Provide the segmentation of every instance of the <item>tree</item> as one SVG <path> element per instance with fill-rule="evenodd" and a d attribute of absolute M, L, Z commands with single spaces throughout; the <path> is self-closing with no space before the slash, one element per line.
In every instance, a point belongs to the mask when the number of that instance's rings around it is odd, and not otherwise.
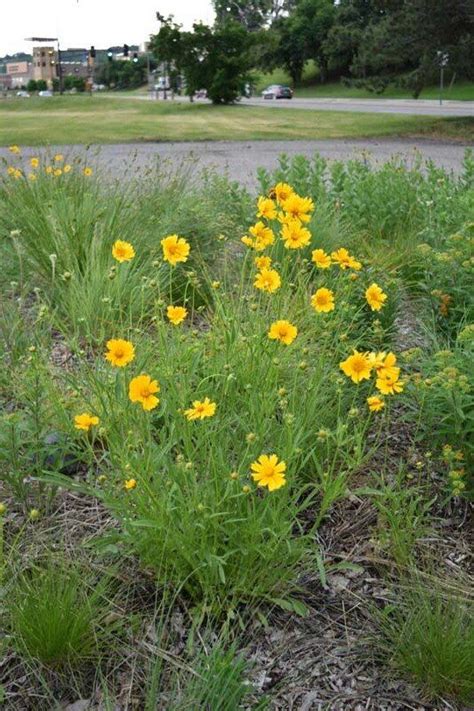
<path fill-rule="evenodd" d="M 29 92 L 33 92 L 37 91 L 38 87 L 37 86 L 37 81 L 33 79 L 30 79 L 27 84 L 27 91 Z"/>
<path fill-rule="evenodd" d="M 287 14 L 296 6 L 297 0 L 213 0 L 213 4 L 216 15 L 216 25 L 224 25 L 230 20 L 239 23 L 249 31 L 254 32 L 265 27 L 269 27 L 276 21 Z"/>

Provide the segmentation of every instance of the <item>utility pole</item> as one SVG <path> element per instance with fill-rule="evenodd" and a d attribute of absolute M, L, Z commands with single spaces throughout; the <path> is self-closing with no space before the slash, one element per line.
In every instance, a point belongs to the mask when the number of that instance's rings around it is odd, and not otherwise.
<path fill-rule="evenodd" d="M 440 88 L 439 103 L 441 107 L 443 101 L 444 79 L 444 68 L 448 65 L 449 59 L 449 54 L 446 52 L 438 51 L 437 55 L 440 68 Z"/>

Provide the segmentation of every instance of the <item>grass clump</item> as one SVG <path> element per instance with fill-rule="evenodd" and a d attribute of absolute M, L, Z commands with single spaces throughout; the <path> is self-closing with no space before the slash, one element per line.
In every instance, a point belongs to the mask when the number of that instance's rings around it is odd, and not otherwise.
<path fill-rule="evenodd" d="M 430 589 L 424 585 L 418 584 L 400 593 L 398 603 L 387 607 L 380 618 L 381 642 L 385 659 L 401 673 L 409 676 L 431 697 L 451 698 L 469 706 L 474 703 L 474 609 L 471 601 L 448 595 L 438 585 Z"/>
<path fill-rule="evenodd" d="M 62 559 L 49 556 L 46 560 L 31 565 L 29 569 L 14 575 L 11 581 L 5 581 L 5 602 L 7 622 L 11 643 L 24 658 L 56 668 L 92 661 L 102 654 L 107 640 L 104 621 L 111 608 L 106 592 L 106 582 L 95 577 L 88 568 Z"/>

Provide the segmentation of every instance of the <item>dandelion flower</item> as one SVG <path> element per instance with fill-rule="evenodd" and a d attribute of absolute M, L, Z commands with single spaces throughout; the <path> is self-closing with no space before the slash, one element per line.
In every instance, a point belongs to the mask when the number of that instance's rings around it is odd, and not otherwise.
<path fill-rule="evenodd" d="M 137 402 L 142 404 L 143 409 L 148 411 L 156 408 L 159 403 L 159 399 L 155 394 L 160 391 L 160 386 L 156 380 L 152 380 L 150 376 L 145 374 L 142 374 L 132 379 L 129 384 L 129 399 L 135 403 Z"/>
<path fill-rule="evenodd" d="M 105 358 L 115 367 L 124 367 L 134 359 L 135 355 L 135 350 L 132 343 L 123 339 L 112 339 L 107 342 L 106 346 L 108 350 L 105 354 Z"/>
<path fill-rule="evenodd" d="M 125 480 L 124 485 L 125 490 L 130 491 L 136 488 L 137 484 L 137 482 L 135 479 L 131 478 L 132 479 Z"/>
<path fill-rule="evenodd" d="M 319 313 L 327 313 L 335 309 L 334 296 L 333 291 L 324 287 L 320 287 L 316 292 L 311 298 L 311 304 L 314 309 Z"/>
<path fill-rule="evenodd" d="M 257 275 L 254 282 L 254 286 L 258 289 L 265 291 L 269 293 L 274 293 L 281 285 L 281 279 L 279 274 L 276 270 L 263 268 Z"/>
<path fill-rule="evenodd" d="M 182 323 L 186 317 L 188 312 L 186 308 L 181 306 L 177 306 L 169 305 L 167 308 L 167 316 L 170 322 L 174 325 L 178 325 Z"/>
<path fill-rule="evenodd" d="M 93 173 L 93 172 L 92 168 L 88 167 L 86 167 L 83 169 L 83 173 L 85 177 L 91 177 Z"/>
<path fill-rule="evenodd" d="M 380 311 L 384 304 L 387 299 L 387 295 L 383 291 L 376 283 L 372 283 L 367 289 L 365 293 L 366 300 L 370 307 L 372 311 Z"/>
<path fill-rule="evenodd" d="M 331 265 L 331 257 L 325 253 L 323 249 L 317 249 L 312 251 L 312 260 L 317 267 L 321 269 L 328 269 Z"/>
<path fill-rule="evenodd" d="M 201 420 L 210 417 L 214 416 L 217 407 L 216 403 L 211 401 L 207 396 L 203 401 L 196 400 L 192 402 L 192 407 L 184 411 L 184 414 L 188 420 Z"/>
<path fill-rule="evenodd" d="M 175 234 L 168 236 L 161 240 L 161 244 L 163 251 L 163 258 L 173 266 L 180 262 L 186 262 L 190 252 L 190 244 L 183 238 L 179 237 Z"/>
<path fill-rule="evenodd" d="M 263 268 L 269 269 L 272 263 L 272 259 L 268 256 L 262 256 L 264 255 L 260 256 L 257 256 L 254 261 L 255 264 L 258 270 L 260 270 L 265 269 Z"/>
<path fill-rule="evenodd" d="M 120 240 L 116 240 L 113 245 L 112 250 L 112 255 L 117 261 L 121 263 L 132 260 L 135 255 L 135 251 L 131 243 L 124 241 Z"/>
<path fill-rule="evenodd" d="M 311 240 L 311 232 L 301 224 L 299 220 L 292 219 L 283 224 L 281 236 L 284 241 L 285 248 L 290 249 L 299 249 L 308 245 Z"/>
<path fill-rule="evenodd" d="M 346 376 L 351 378 L 353 382 L 358 383 L 365 379 L 369 379 L 371 374 L 372 366 L 368 354 L 354 350 L 353 354 L 344 361 L 340 363 L 340 368 L 342 369 Z"/>
<path fill-rule="evenodd" d="M 378 377 L 376 380 L 376 387 L 383 395 L 387 395 L 396 394 L 403 392 L 403 388 L 404 384 L 398 378 L 398 373 L 396 376 L 390 375 L 386 375 L 383 377 Z"/>
<path fill-rule="evenodd" d="M 311 218 L 310 214 L 314 209 L 314 202 L 308 197 L 302 197 L 293 192 L 286 200 L 281 203 L 282 208 L 287 215 L 294 219 L 299 220 L 302 222 L 309 222 Z"/>
<path fill-rule="evenodd" d="M 75 427 L 76 429 L 88 431 L 91 427 L 99 424 L 99 417 L 92 415 L 88 413 L 83 413 L 75 416 L 74 419 Z"/>
<path fill-rule="evenodd" d="M 367 398 L 367 403 L 370 411 L 373 412 L 377 412 L 383 409 L 384 405 L 385 405 L 384 400 L 380 397 L 375 395 Z"/>
<path fill-rule="evenodd" d="M 297 327 L 286 320 L 279 320 L 272 323 L 268 333 L 268 337 L 273 340 L 277 340 L 286 345 L 290 345 L 296 337 L 298 332 Z"/>
<path fill-rule="evenodd" d="M 252 478 L 261 487 L 268 487 L 269 491 L 277 490 L 286 484 L 285 474 L 286 468 L 286 464 L 283 460 L 279 462 L 277 455 L 273 454 L 269 455 L 262 455 L 255 461 L 251 464 Z"/>
<path fill-rule="evenodd" d="M 258 206 L 257 217 L 261 217 L 270 220 L 276 219 L 276 207 L 275 203 L 272 199 L 268 198 L 262 196 L 258 198 Z"/>
<path fill-rule="evenodd" d="M 30 164 L 32 168 L 38 168 L 40 163 L 39 158 L 35 157 L 32 157 L 30 160 Z"/>

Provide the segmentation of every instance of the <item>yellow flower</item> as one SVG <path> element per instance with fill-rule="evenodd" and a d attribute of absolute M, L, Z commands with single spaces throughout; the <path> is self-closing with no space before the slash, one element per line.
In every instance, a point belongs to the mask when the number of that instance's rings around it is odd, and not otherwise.
<path fill-rule="evenodd" d="M 120 240 L 116 240 L 112 248 L 112 256 L 120 263 L 132 260 L 135 255 L 135 251 L 131 243 L 124 241 Z"/>
<path fill-rule="evenodd" d="M 383 352 L 372 353 L 374 352 L 368 354 L 372 366 L 376 372 L 377 377 L 384 377 L 389 376 L 397 380 L 400 370 L 396 365 L 397 360 L 395 355 L 391 351 L 387 354 Z"/>
<path fill-rule="evenodd" d="M 279 274 L 276 270 L 264 268 L 257 275 L 254 282 L 254 286 L 258 289 L 265 291 L 269 293 L 274 293 L 281 285 L 281 279 Z"/>
<path fill-rule="evenodd" d="M 65 174 L 71 172 L 72 168 L 73 167 L 69 164 L 66 164 L 63 169 L 63 171 Z"/>
<path fill-rule="evenodd" d="M 62 162 L 64 160 L 64 156 L 61 154 L 56 154 L 54 157 L 54 161 L 57 162 Z"/>
<path fill-rule="evenodd" d="M 135 355 L 135 350 L 132 343 L 123 339 L 110 339 L 106 345 L 108 350 L 105 354 L 105 358 L 114 366 L 119 367 L 124 367 L 134 359 Z"/>
<path fill-rule="evenodd" d="M 354 350 L 353 355 L 349 356 L 346 360 L 340 363 L 340 367 L 347 376 L 351 378 L 353 382 L 358 383 L 363 380 L 370 378 L 372 367 L 370 360 L 367 354 Z"/>
<path fill-rule="evenodd" d="M 129 384 L 129 398 L 133 403 L 137 402 L 142 404 L 143 409 L 148 411 L 154 409 L 159 403 L 159 399 L 155 394 L 160 391 L 160 386 L 156 380 L 152 380 L 150 376 L 145 374 L 142 374 L 132 379 Z"/>
<path fill-rule="evenodd" d="M 20 153 L 20 149 L 18 145 L 13 145 L 9 146 L 9 151 L 14 154 L 18 154 Z"/>
<path fill-rule="evenodd" d="M 375 412 L 382 410 L 385 404 L 383 399 L 378 396 L 374 395 L 376 396 L 371 396 L 367 398 L 367 403 L 370 411 Z"/>
<path fill-rule="evenodd" d="M 258 459 L 251 464 L 252 478 L 261 487 L 268 487 L 269 491 L 277 490 L 286 484 L 285 473 L 287 464 L 283 461 L 279 462 L 277 455 L 273 454 L 271 455 L 261 455 Z"/>
<path fill-rule="evenodd" d="M 271 190 L 270 195 L 272 198 L 276 199 L 277 203 L 280 205 L 288 199 L 293 193 L 293 189 L 290 185 L 286 183 L 280 182 Z"/>
<path fill-rule="evenodd" d="M 383 291 L 376 283 L 372 283 L 367 289 L 365 293 L 366 300 L 370 307 L 372 311 L 380 311 L 384 304 L 387 299 L 387 295 Z"/>
<path fill-rule="evenodd" d="M 29 173 L 28 175 L 28 179 L 31 181 L 33 181 L 37 180 L 37 178 L 36 174 L 33 173 Z"/>
<path fill-rule="evenodd" d="M 91 427 L 99 424 L 99 417 L 92 415 L 88 413 L 83 413 L 75 416 L 74 419 L 75 427 L 76 429 L 88 431 Z"/>
<path fill-rule="evenodd" d="M 174 325 L 178 325 L 182 323 L 186 317 L 188 312 L 186 308 L 181 306 L 177 306 L 169 305 L 167 308 L 167 316 L 170 322 Z"/>
<path fill-rule="evenodd" d="M 168 236 L 161 240 L 161 244 L 163 252 L 163 258 L 173 266 L 180 262 L 186 262 L 190 252 L 190 244 L 183 238 L 179 237 L 175 234 Z"/>
<path fill-rule="evenodd" d="M 257 223 L 249 228 L 249 232 L 253 238 L 253 242 L 251 246 L 257 251 L 262 251 L 268 246 L 272 245 L 274 242 L 274 235 L 273 231 L 262 222 L 258 221 Z"/>
<path fill-rule="evenodd" d="M 213 402 L 207 397 L 202 401 L 197 400 L 192 402 L 192 407 L 184 411 L 184 414 L 189 421 L 196 420 L 201 420 L 208 417 L 212 417 L 215 413 L 216 409 L 216 403 Z"/>
<path fill-rule="evenodd" d="M 93 172 L 92 168 L 88 167 L 85 167 L 83 170 L 83 172 L 84 176 L 88 177 L 92 176 Z"/>
<path fill-rule="evenodd" d="M 257 268 L 257 269 L 261 270 L 265 268 L 268 269 L 270 268 L 272 261 L 272 259 L 268 256 L 259 256 L 255 258 L 254 262 Z"/>
<path fill-rule="evenodd" d="M 124 488 L 128 491 L 135 489 L 137 485 L 137 481 L 135 479 L 131 478 L 132 479 L 125 480 L 124 484 Z"/>
<path fill-rule="evenodd" d="M 323 269 L 328 269 L 331 265 L 331 259 L 329 255 L 325 253 L 323 249 L 317 249 L 312 251 L 312 260 L 318 268 Z"/>
<path fill-rule="evenodd" d="M 11 176 L 14 176 L 16 171 L 16 168 L 12 166 L 8 166 L 7 169 L 7 174 Z"/>
<path fill-rule="evenodd" d="M 46 165 L 45 172 L 48 174 L 52 174 L 53 172 L 53 167 L 49 165 L 47 167 Z"/>
<path fill-rule="evenodd" d="M 337 250 L 332 252 L 331 255 L 332 260 L 338 264 L 340 268 L 344 270 L 348 268 L 353 269 L 357 271 L 361 269 L 362 265 L 354 257 L 349 254 L 348 250 L 344 248 L 341 248 Z"/>
<path fill-rule="evenodd" d="M 261 217 L 270 220 L 276 219 L 276 206 L 273 200 L 262 196 L 258 198 L 258 206 L 257 217 Z"/>
<path fill-rule="evenodd" d="M 286 320 L 279 320 L 272 323 L 268 333 L 268 337 L 273 340 L 278 340 L 286 345 L 290 345 L 296 337 L 298 332 L 297 327 Z"/>
<path fill-rule="evenodd" d="M 301 225 L 300 221 L 296 219 L 292 219 L 283 224 L 281 236 L 284 241 L 285 248 L 290 249 L 299 249 L 308 245 L 311 240 L 311 234 L 309 230 Z"/>
<path fill-rule="evenodd" d="M 55 177 L 59 177 L 61 176 L 63 172 L 61 168 L 58 168 L 54 169 L 53 173 Z"/>
<path fill-rule="evenodd" d="M 311 298 L 311 304 L 314 309 L 319 313 L 327 313 L 334 310 L 335 306 L 334 299 L 334 295 L 332 291 L 324 287 L 317 289 L 315 294 Z"/>
<path fill-rule="evenodd" d="M 211 282 L 211 287 L 216 290 L 220 288 L 221 284 L 221 282 L 217 280 L 215 280 Z"/>
<path fill-rule="evenodd" d="M 403 392 L 403 383 L 398 378 L 398 373 L 396 376 L 392 375 L 386 375 L 383 377 L 378 377 L 376 380 L 376 386 L 379 391 L 380 392 L 385 395 L 394 394 Z"/>
<path fill-rule="evenodd" d="M 30 164 L 32 168 L 38 168 L 40 163 L 39 158 L 35 157 L 34 157 L 30 159 Z"/>
<path fill-rule="evenodd" d="M 283 211 L 293 219 L 299 220 L 303 222 L 309 222 L 311 218 L 310 214 L 314 209 L 314 202 L 308 197 L 304 198 L 294 193 L 281 203 Z"/>

